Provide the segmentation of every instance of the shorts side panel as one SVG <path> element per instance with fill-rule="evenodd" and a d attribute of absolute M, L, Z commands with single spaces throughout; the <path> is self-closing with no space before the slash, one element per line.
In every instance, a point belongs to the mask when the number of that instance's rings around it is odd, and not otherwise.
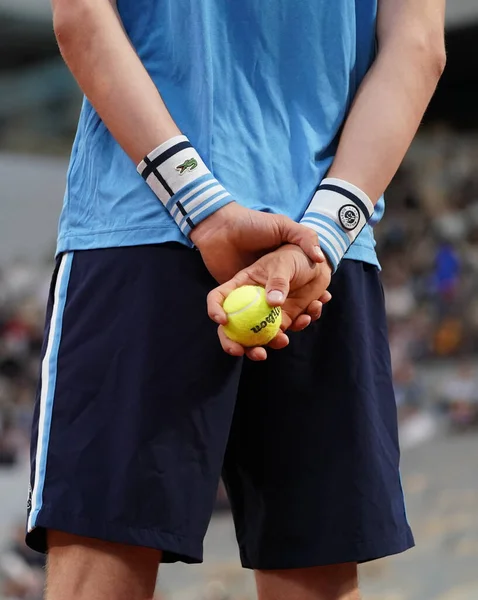
<path fill-rule="evenodd" d="M 45 530 L 54 528 L 80 535 L 163 550 L 163 561 L 199 562 L 202 558 L 202 541 L 212 512 L 237 391 L 241 362 L 223 353 L 217 338 L 216 327 L 206 313 L 206 294 L 215 285 L 197 252 L 175 244 L 74 252 L 56 368 L 57 378 L 51 410 L 51 420 L 42 503 L 30 519 L 28 543 L 38 550 L 46 550 Z M 42 377 L 42 391 L 38 400 L 38 415 L 42 413 L 45 383 Z M 35 424 L 42 436 L 45 428 L 40 417 Z M 41 455 L 33 451 L 33 463 Z"/>

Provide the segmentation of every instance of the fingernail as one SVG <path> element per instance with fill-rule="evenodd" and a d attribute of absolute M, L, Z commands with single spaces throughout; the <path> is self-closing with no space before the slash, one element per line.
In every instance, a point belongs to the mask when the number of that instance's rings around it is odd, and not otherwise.
<path fill-rule="evenodd" d="M 321 246 L 315 246 L 315 252 L 318 258 L 322 260 L 325 260 L 325 257 L 320 247 Z"/>
<path fill-rule="evenodd" d="M 214 316 L 213 314 L 213 320 L 218 323 L 221 323 L 222 321 L 222 319 L 220 315 L 219 314 L 215 314 Z"/>
<path fill-rule="evenodd" d="M 284 299 L 284 295 L 281 291 L 275 290 L 271 291 L 267 294 L 267 296 L 268 300 L 273 303 L 279 303 L 283 301 Z"/>

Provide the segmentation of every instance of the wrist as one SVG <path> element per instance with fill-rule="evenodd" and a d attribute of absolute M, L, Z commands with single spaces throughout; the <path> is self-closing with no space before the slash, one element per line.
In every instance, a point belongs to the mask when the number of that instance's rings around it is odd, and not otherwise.
<path fill-rule="evenodd" d="M 326 178 L 319 186 L 306 212 L 301 220 L 302 224 L 314 229 L 318 235 L 320 246 L 328 260 L 333 272 L 336 271 L 343 257 L 349 248 L 354 242 L 373 214 L 374 206 L 367 194 L 354 185 L 342 180 L 333 178 Z"/>
<path fill-rule="evenodd" d="M 170 214 L 184 235 L 189 236 L 196 227 L 214 213 L 231 202 L 232 198 L 219 182 L 214 177 L 197 152 L 192 146 L 186 136 L 180 135 L 173 138 L 162 144 L 147 155 L 137 166 L 137 170 Z"/>
<path fill-rule="evenodd" d="M 194 245 L 200 249 L 200 245 L 218 234 L 218 232 L 223 232 L 227 229 L 234 218 L 235 212 L 238 206 L 236 202 L 231 199 L 229 203 L 219 208 L 212 214 L 195 226 L 190 233 L 189 236 Z"/>

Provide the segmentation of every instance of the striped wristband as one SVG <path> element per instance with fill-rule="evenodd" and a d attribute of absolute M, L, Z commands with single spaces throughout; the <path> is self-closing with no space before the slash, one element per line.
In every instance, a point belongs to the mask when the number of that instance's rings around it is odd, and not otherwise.
<path fill-rule="evenodd" d="M 169 212 L 183 234 L 188 236 L 194 227 L 213 213 L 234 200 L 213 176 L 189 141 L 186 136 L 181 135 L 173 138 L 164 143 L 148 154 L 138 166 L 137 170 Z"/>
<path fill-rule="evenodd" d="M 320 246 L 329 259 L 335 272 L 348 249 L 368 222 L 374 212 L 374 205 L 366 194 L 354 185 L 342 180 L 333 178 L 327 178 L 322 181 L 312 199 L 302 219 L 301 223 L 315 230 L 319 237 Z"/>

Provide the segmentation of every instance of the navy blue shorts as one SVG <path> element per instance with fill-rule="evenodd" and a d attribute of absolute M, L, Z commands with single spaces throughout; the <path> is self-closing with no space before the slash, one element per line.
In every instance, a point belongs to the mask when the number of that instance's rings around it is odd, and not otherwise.
<path fill-rule="evenodd" d="M 34 417 L 27 543 L 36 550 L 47 551 L 46 529 L 163 550 L 163 561 L 201 562 L 203 540 L 211 515 L 221 472 L 230 497 L 243 566 L 259 569 L 284 569 L 370 560 L 403 551 L 414 545 L 405 512 L 399 472 L 399 451 L 382 288 L 376 267 L 345 260 L 331 282 L 332 301 L 324 307 L 323 317 L 303 332 L 292 334 L 289 348 L 271 353 L 267 362 L 255 363 L 225 355 L 219 344 L 215 327 L 206 314 L 206 294 L 216 285 L 203 264 L 199 253 L 177 244 L 71 252 L 61 256 L 54 273 L 47 316 L 41 376 Z"/>

